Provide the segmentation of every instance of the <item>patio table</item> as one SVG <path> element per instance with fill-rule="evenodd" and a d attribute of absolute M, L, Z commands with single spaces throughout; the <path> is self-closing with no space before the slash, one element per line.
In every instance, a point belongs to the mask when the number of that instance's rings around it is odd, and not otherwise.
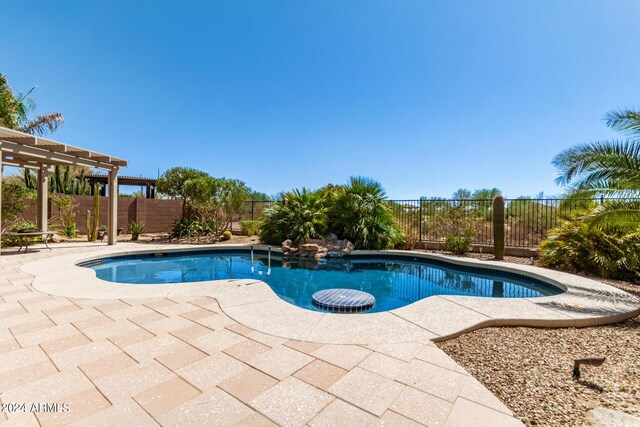
<path fill-rule="evenodd" d="M 25 250 L 25 254 L 27 252 L 29 243 L 29 237 L 42 237 L 44 242 L 47 249 L 52 250 L 48 245 L 47 241 L 49 236 L 56 234 L 55 232 L 47 231 L 35 231 L 33 232 L 13 232 L 5 233 L 5 235 L 14 236 L 19 237 L 19 245 L 18 253 L 24 245 Z"/>

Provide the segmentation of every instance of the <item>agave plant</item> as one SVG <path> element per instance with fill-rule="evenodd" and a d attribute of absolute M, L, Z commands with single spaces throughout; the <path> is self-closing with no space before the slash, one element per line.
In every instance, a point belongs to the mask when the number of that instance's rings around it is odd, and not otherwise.
<path fill-rule="evenodd" d="M 569 199 L 591 198 L 598 196 L 629 198 L 640 196 L 640 113 L 632 110 L 611 111 L 605 118 L 607 126 L 622 133 L 626 137 L 619 140 L 593 142 L 579 145 L 563 151 L 553 160 L 553 164 L 560 170 L 560 175 L 556 180 L 557 184 L 569 186 L 571 193 Z M 590 227 L 620 227 L 635 228 L 640 226 L 640 211 L 637 204 L 622 203 L 606 203 L 596 211 Z"/>

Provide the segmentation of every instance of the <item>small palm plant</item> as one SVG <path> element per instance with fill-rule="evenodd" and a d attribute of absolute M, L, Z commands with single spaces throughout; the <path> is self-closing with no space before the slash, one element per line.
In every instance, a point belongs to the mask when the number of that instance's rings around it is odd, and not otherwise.
<path fill-rule="evenodd" d="M 391 248 L 400 243 L 404 240 L 404 235 L 395 222 L 391 208 L 382 185 L 378 182 L 372 179 L 364 177 L 352 177 L 346 186 L 335 189 L 331 195 L 332 201 L 330 215 L 330 227 L 337 235 L 350 241 L 359 249 L 371 249 L 378 250 Z"/>
<path fill-rule="evenodd" d="M 140 235 L 141 235 L 144 230 L 145 226 L 143 223 L 135 222 L 131 222 L 129 228 L 130 232 L 132 236 L 132 241 L 138 241 Z"/>
<path fill-rule="evenodd" d="M 282 199 L 265 210 L 260 235 L 262 241 L 266 243 L 279 244 L 286 239 L 290 239 L 296 244 L 305 242 L 311 238 L 321 238 L 327 233 L 327 221 L 328 201 L 322 191 L 310 191 L 304 188 L 300 190 L 294 190 L 285 194 Z"/>
<path fill-rule="evenodd" d="M 640 112 L 629 110 L 611 111 L 605 118 L 607 126 L 627 136 L 623 140 L 599 141 L 579 145 L 563 151 L 553 160 L 553 164 L 560 170 L 560 175 L 556 180 L 558 184 L 570 186 L 571 192 L 570 199 L 591 198 L 598 196 L 606 196 L 622 198 L 640 197 Z M 638 204 L 621 201 L 604 204 L 596 210 L 590 226 L 595 228 L 611 227 L 636 228 L 640 226 L 640 210 Z"/>

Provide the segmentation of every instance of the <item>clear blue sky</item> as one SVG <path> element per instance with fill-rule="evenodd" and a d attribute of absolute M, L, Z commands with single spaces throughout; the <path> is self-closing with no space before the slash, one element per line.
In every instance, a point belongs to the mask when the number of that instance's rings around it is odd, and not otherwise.
<path fill-rule="evenodd" d="M 393 198 L 448 195 L 459 188 L 500 187 L 507 196 L 562 192 L 554 183 L 553 155 L 573 144 L 615 136 L 601 121 L 608 109 L 637 106 L 640 99 L 640 2 L 635 0 L 463 1 L 170 1 L 20 1 L 4 2 L 2 9 L 0 72 L 7 75 L 15 90 L 26 90 L 36 83 L 37 113 L 58 110 L 67 120 L 54 139 L 129 159 L 126 175 L 153 176 L 171 166 L 188 165 L 221 176 L 243 179 L 253 188 L 270 194 L 300 186 L 315 188 L 329 182 L 342 183 L 355 174 L 379 179 Z"/>

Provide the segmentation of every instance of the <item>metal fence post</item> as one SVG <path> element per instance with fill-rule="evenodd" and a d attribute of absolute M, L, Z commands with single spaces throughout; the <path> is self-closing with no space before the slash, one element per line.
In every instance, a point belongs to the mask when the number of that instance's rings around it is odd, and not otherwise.
<path fill-rule="evenodd" d="M 423 200 L 421 197 L 419 205 L 419 241 L 422 242 L 423 228 Z"/>
<path fill-rule="evenodd" d="M 254 205 L 255 201 L 253 200 L 251 200 L 251 220 L 253 221 L 255 220 L 254 215 Z"/>

